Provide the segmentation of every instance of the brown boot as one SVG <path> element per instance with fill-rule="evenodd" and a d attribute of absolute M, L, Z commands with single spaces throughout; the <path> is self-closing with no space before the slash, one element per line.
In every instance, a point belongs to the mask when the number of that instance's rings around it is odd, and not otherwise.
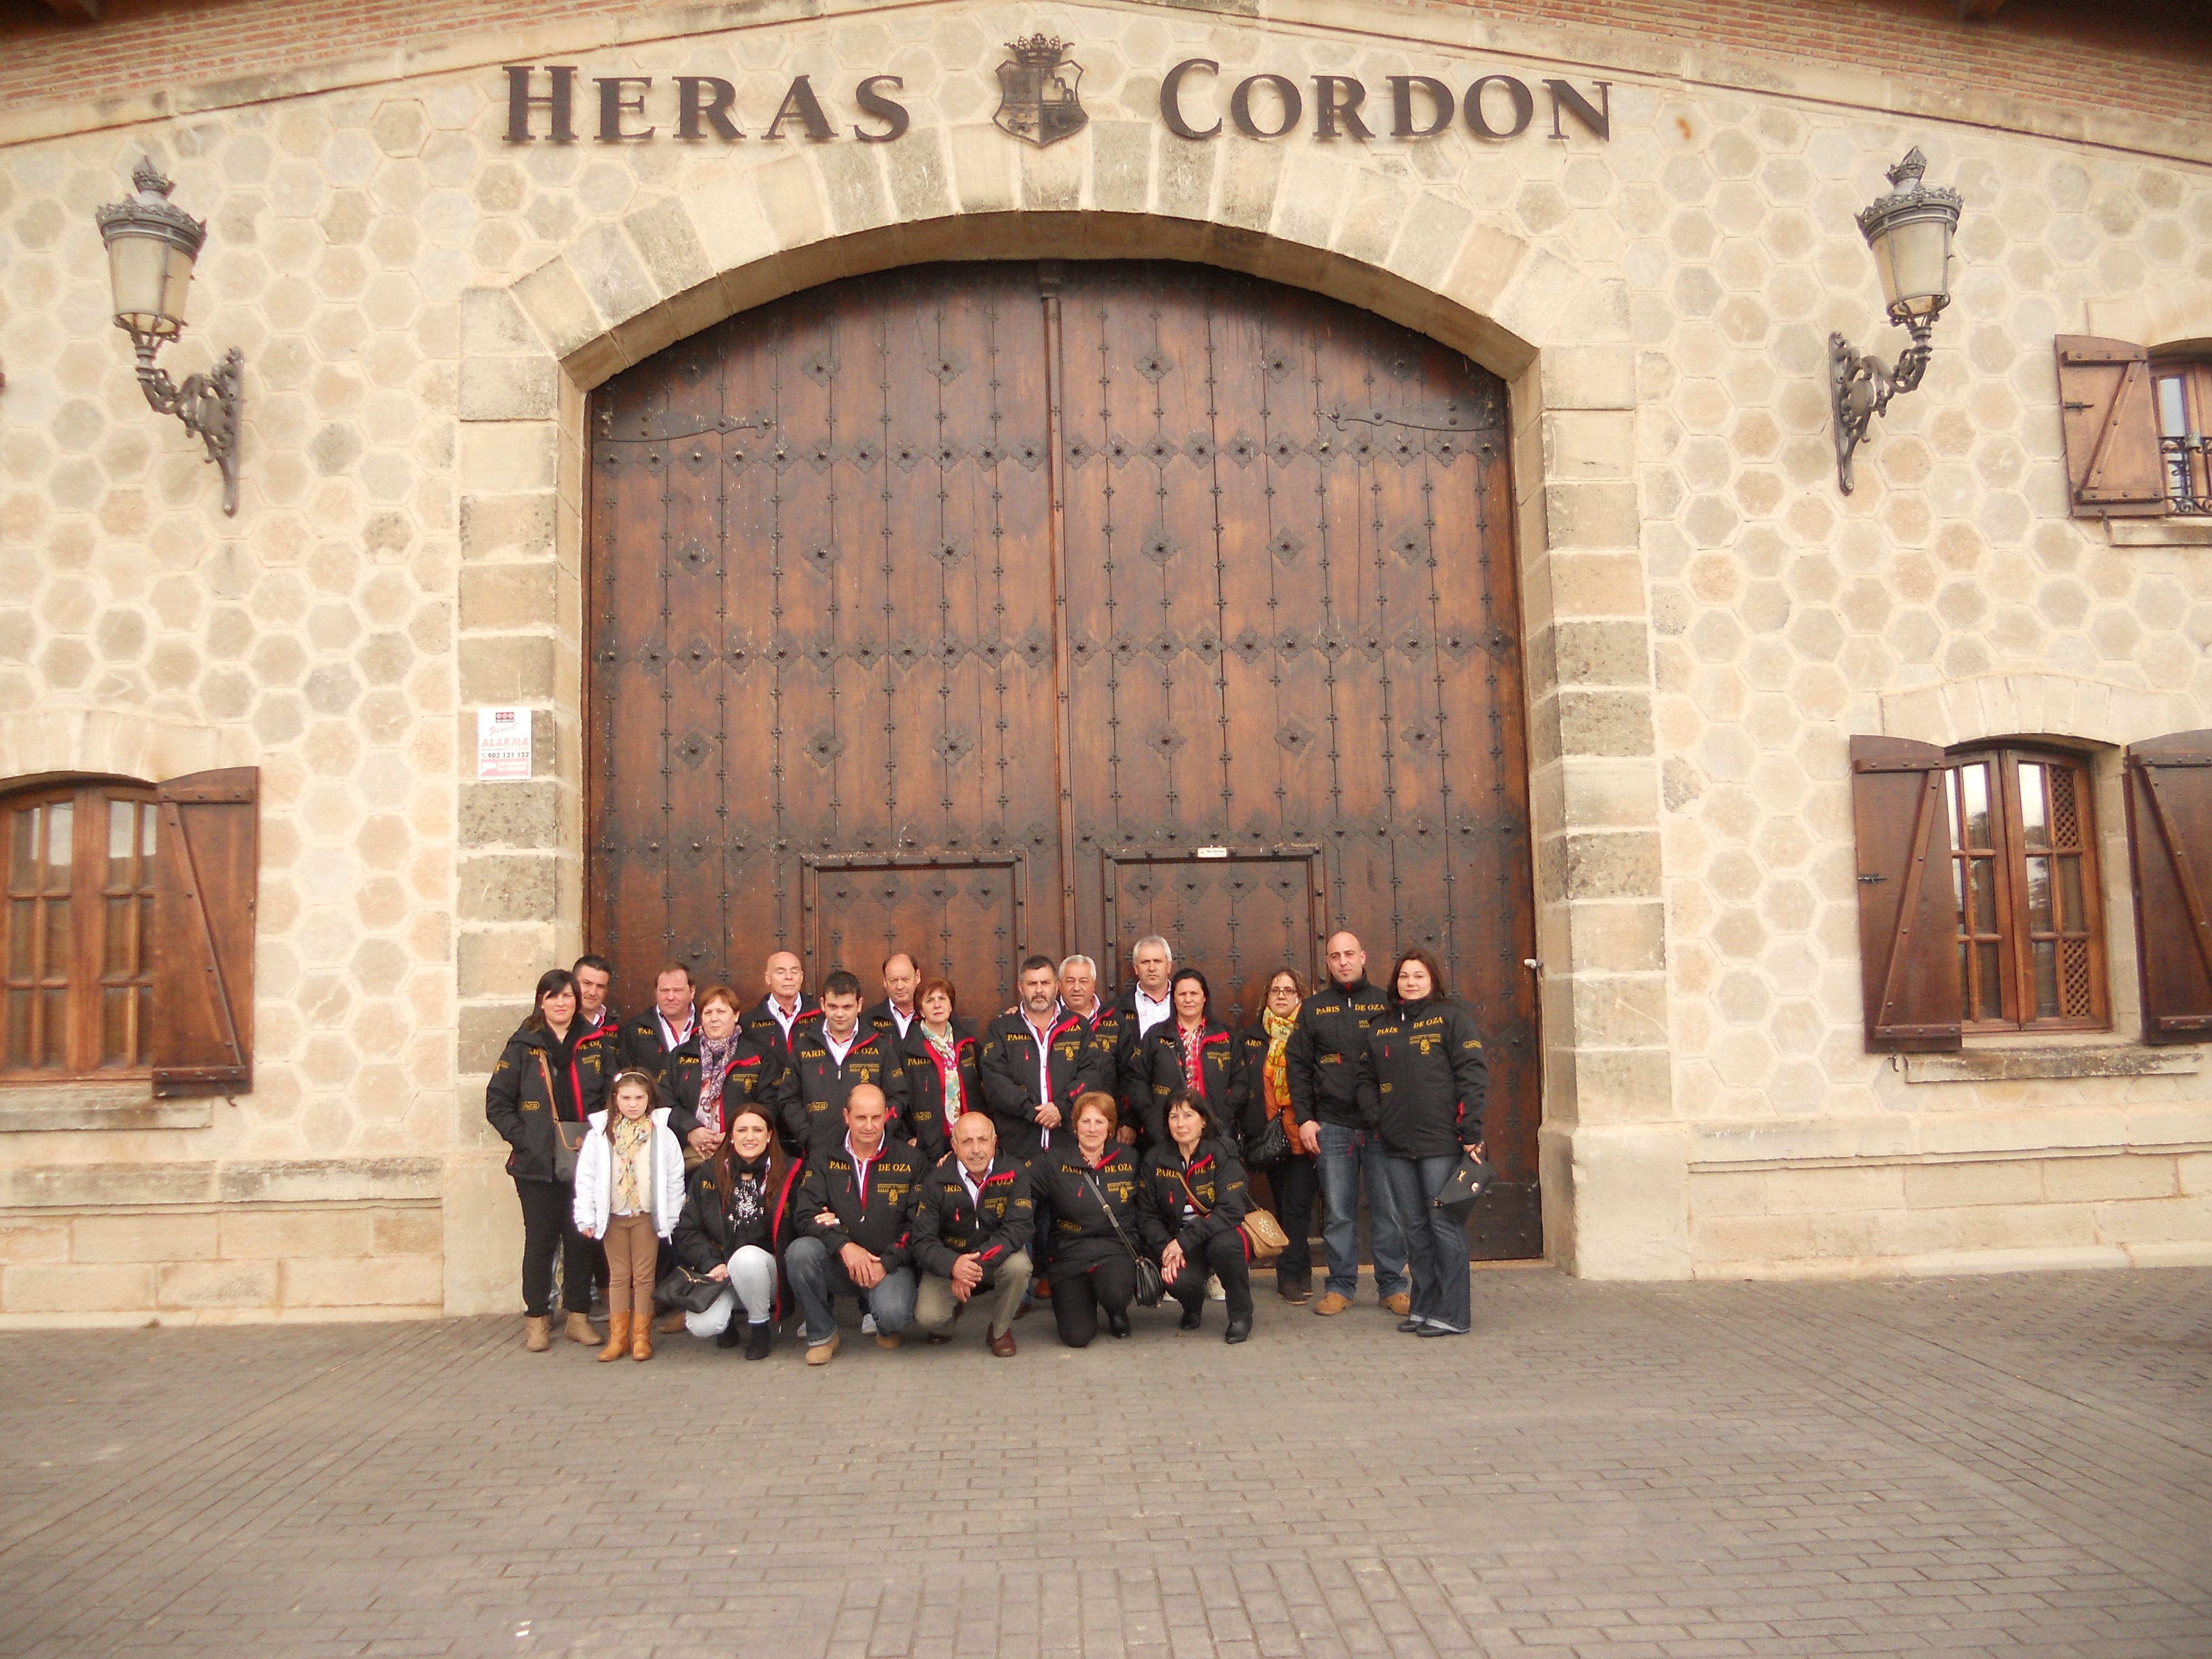
<path fill-rule="evenodd" d="M 686 1328 L 684 1312 L 679 1309 L 672 1311 L 662 1316 L 655 1328 L 659 1334 L 682 1334 Z"/>
<path fill-rule="evenodd" d="M 652 1339 L 653 1321 L 650 1310 L 638 1314 L 632 1321 L 630 1356 L 634 1360 L 643 1361 L 650 1359 L 653 1352 Z"/>
<path fill-rule="evenodd" d="M 550 1342 L 550 1320 L 549 1316 L 526 1316 L 526 1352 L 542 1352 L 548 1351 Z"/>
<path fill-rule="evenodd" d="M 567 1314 L 563 1332 L 566 1339 L 583 1346 L 596 1346 L 599 1340 L 587 1316 L 580 1312 L 571 1311 Z"/>
<path fill-rule="evenodd" d="M 617 1359 L 629 1351 L 632 1316 L 626 1313 L 611 1313 L 609 1318 L 609 1333 L 607 1344 L 597 1355 L 598 1360 L 604 1362 Z"/>

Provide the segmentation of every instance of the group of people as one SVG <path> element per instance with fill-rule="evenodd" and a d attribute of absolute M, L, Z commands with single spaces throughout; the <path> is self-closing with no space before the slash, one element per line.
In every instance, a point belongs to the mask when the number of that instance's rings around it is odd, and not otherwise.
<path fill-rule="evenodd" d="M 590 1316 L 595 1281 L 605 1283 L 609 1330 L 599 1358 L 650 1358 L 656 1327 L 768 1358 L 780 1325 L 796 1314 L 809 1364 L 829 1364 L 840 1346 L 835 1298 L 859 1299 L 864 1334 L 894 1349 L 911 1334 L 942 1344 L 970 1304 L 980 1308 L 991 1353 L 1015 1353 L 1014 1322 L 1042 1297 L 1067 1346 L 1131 1334 L 1131 1305 L 1171 1297 L 1185 1331 L 1200 1328 L 1208 1297 L 1224 1301 L 1230 1344 L 1251 1334 L 1254 1209 L 1271 1204 L 1287 1243 L 1274 1266 L 1280 1297 L 1334 1316 L 1354 1304 L 1359 1274 L 1358 1207 L 1365 1196 L 1377 1300 L 1411 1335 L 1462 1335 L 1472 1323 L 1464 1210 L 1440 1201 L 1464 1158 L 1481 1157 L 1487 1075 L 1478 1030 L 1427 950 L 1403 951 L 1384 987 L 1370 983 L 1360 940 L 1341 931 L 1326 941 L 1328 984 L 1312 992 L 1288 966 L 1269 976 L 1258 1021 L 1237 1031 L 1214 1017 L 1207 979 L 1153 936 L 1133 947 L 1131 983 L 1109 1000 L 1090 957 L 1030 957 L 1019 968 L 1017 1004 L 977 1027 L 958 1013 L 955 987 L 896 952 L 882 966 L 883 999 L 866 1007 L 858 976 L 839 968 L 810 994 L 804 963 L 787 950 L 768 957 L 763 996 L 749 1006 L 726 984 L 699 989 L 681 963 L 659 971 L 650 1009 L 626 1020 L 611 1006 L 611 968 L 596 955 L 540 976 L 532 1009 L 492 1069 L 485 1115 L 506 1142 L 523 1217 L 526 1346 L 544 1352 L 552 1343 L 554 1262 L 559 1256 L 566 1337 L 599 1347 Z M 1316 1199 L 1324 1207 L 1325 1283 L 1316 1302 L 1309 1238 Z"/>

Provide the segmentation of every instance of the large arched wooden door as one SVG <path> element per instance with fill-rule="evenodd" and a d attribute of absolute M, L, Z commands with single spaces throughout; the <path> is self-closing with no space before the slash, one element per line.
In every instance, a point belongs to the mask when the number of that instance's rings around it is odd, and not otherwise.
<path fill-rule="evenodd" d="M 864 978 L 895 948 L 952 978 L 971 1017 L 1005 1006 L 1022 955 L 1088 951 L 1114 972 L 1137 937 L 1157 931 L 1209 975 L 1221 1011 L 1250 1019 L 1268 972 L 1286 961 L 1312 978 L 1328 931 L 1358 931 L 1380 980 L 1398 947 L 1431 947 L 1486 1031 L 1500 1190 L 1480 1208 L 1480 1255 L 1538 1253 L 1535 1142 L 1539 1110 L 1527 757 L 1501 382 L 1453 352 L 1346 305 L 1198 266 L 1103 263 L 929 266 L 832 284 L 734 318 L 619 375 L 592 397 L 587 591 L 587 932 L 632 1002 L 665 958 L 756 990 L 762 957 L 781 945 Z"/>

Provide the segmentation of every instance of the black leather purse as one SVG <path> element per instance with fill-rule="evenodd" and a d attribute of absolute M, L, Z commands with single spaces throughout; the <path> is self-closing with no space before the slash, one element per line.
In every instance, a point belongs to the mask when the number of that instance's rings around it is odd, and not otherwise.
<path fill-rule="evenodd" d="M 1253 1135 L 1246 1152 L 1246 1163 L 1254 1167 L 1267 1167 L 1280 1162 L 1291 1156 L 1290 1142 L 1281 1115 L 1267 1119 L 1263 1127 Z"/>
<path fill-rule="evenodd" d="M 1454 1215 L 1455 1218 L 1463 1221 L 1494 1178 L 1495 1170 L 1469 1153 L 1465 1156 L 1432 1201 L 1434 1206 Z"/>
<path fill-rule="evenodd" d="M 1121 1243 L 1132 1256 L 1135 1274 L 1134 1299 L 1139 1305 L 1152 1308 L 1158 1306 L 1165 1293 L 1165 1283 L 1158 1264 L 1134 1248 L 1094 1176 L 1085 1169 L 1082 1177 L 1093 1193 Z"/>
<path fill-rule="evenodd" d="M 670 1310 L 704 1315 L 729 1285 L 727 1281 L 717 1281 L 679 1265 L 665 1275 L 653 1288 L 656 1303 Z"/>

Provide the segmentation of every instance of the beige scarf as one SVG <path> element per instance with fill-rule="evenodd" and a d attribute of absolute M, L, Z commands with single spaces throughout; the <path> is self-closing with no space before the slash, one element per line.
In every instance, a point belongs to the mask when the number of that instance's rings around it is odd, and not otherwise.
<path fill-rule="evenodd" d="M 649 1202 L 640 1196 L 641 1174 L 656 1125 L 649 1115 L 633 1121 L 617 1115 L 610 1135 L 614 1168 L 614 1184 L 611 1207 L 613 1214 L 639 1213 L 649 1211 Z"/>

